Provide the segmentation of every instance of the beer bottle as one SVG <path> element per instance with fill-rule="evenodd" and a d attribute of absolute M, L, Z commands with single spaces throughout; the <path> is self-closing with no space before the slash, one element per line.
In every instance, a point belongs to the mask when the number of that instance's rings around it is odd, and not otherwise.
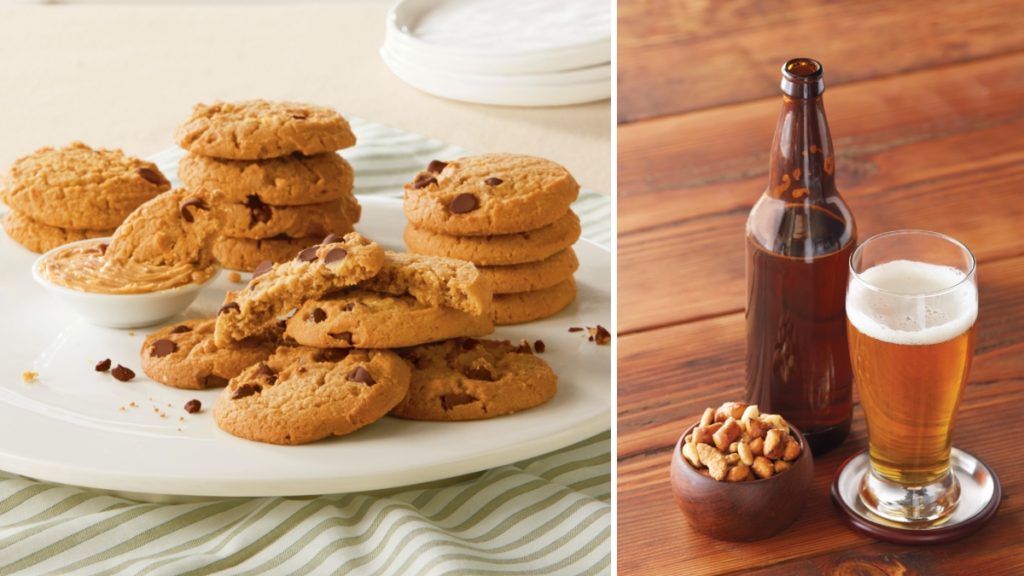
<path fill-rule="evenodd" d="M 852 378 L 845 322 L 845 296 L 850 255 L 856 244 L 855 221 L 835 186 L 835 158 L 822 98 L 824 87 L 822 65 L 813 59 L 800 58 L 787 61 L 782 68 L 783 104 L 772 147 L 767 188 L 750 212 L 746 228 L 746 257 L 747 295 L 746 320 L 747 356 L 746 383 L 747 402 L 758 404 L 762 412 L 779 413 L 804 433 L 814 453 L 819 455 L 841 444 L 849 432 L 852 414 Z"/>

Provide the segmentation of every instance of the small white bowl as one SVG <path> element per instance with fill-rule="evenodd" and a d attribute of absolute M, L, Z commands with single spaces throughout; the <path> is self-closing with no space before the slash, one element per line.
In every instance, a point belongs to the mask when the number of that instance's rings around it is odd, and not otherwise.
<path fill-rule="evenodd" d="M 210 279 L 202 284 L 193 283 L 173 288 L 148 293 L 132 294 L 114 294 L 89 292 L 68 288 L 54 283 L 41 274 L 40 269 L 43 262 L 55 252 L 77 244 L 103 242 L 109 242 L 110 238 L 94 238 L 66 244 L 45 253 L 34 262 L 32 272 L 34 280 L 88 322 L 98 326 L 113 328 L 137 328 L 157 324 L 187 309 L 196 298 L 203 287 L 215 279 L 217 274 L 211 275 Z"/>

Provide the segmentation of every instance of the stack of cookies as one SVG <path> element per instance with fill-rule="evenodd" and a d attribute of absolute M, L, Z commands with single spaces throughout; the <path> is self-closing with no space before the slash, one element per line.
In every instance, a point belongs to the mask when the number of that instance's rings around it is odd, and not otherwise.
<path fill-rule="evenodd" d="M 356 140 L 347 121 L 333 110 L 310 105 L 283 102 L 247 101 L 196 106 L 191 116 L 176 132 L 177 142 L 190 153 L 180 161 L 178 176 L 189 189 L 213 191 L 218 199 L 216 207 L 223 222 L 222 234 L 214 246 L 214 254 L 225 268 L 252 272 L 262 261 L 284 262 L 330 233 L 343 234 L 352 231 L 360 216 L 360 207 L 352 193 L 354 178 L 352 168 L 336 151 L 354 145 Z"/>
<path fill-rule="evenodd" d="M 473 339 L 493 331 L 489 310 L 492 292 L 472 264 L 441 258 L 392 253 L 354 232 L 343 237 L 331 237 L 254 277 L 245 289 L 230 295 L 214 321 L 185 322 L 152 335 L 142 350 L 144 364 L 155 366 L 154 357 L 179 359 L 165 371 L 147 368 L 147 373 L 189 388 L 227 384 L 214 407 L 214 418 L 221 429 L 245 439 L 278 444 L 301 444 L 352 432 L 391 413 L 404 418 L 451 420 L 486 418 L 530 408 L 551 399 L 558 380 L 549 366 L 526 347 Z M 273 352 L 267 343 L 281 341 Z"/>
<path fill-rule="evenodd" d="M 463 158 L 448 162 L 434 161 L 405 186 L 404 211 L 409 221 L 403 236 L 410 252 L 468 260 L 476 264 L 481 274 L 490 280 L 494 294 L 492 317 L 497 325 L 516 324 L 552 316 L 570 304 L 577 296 L 573 275 L 579 265 L 572 246 L 581 234 L 580 222 L 569 206 L 578 197 L 579 186 L 564 167 L 545 159 L 511 154 L 492 154 Z"/>
<path fill-rule="evenodd" d="M 15 162 L 5 180 L 0 197 L 11 209 L 2 222 L 10 237 L 32 251 L 44 252 L 73 241 L 109 236 L 134 209 L 157 195 L 170 189 L 168 181 L 154 164 L 127 156 L 120 150 L 93 149 L 83 143 L 75 142 L 64 148 L 43 148 Z"/>

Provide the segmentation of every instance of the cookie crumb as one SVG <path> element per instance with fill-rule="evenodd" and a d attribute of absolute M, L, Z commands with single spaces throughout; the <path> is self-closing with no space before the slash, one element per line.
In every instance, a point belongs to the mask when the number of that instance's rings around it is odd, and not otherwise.
<path fill-rule="evenodd" d="M 111 367 L 111 360 L 108 358 L 98 362 L 95 366 L 95 371 L 100 372 L 107 372 Z"/>
<path fill-rule="evenodd" d="M 179 426 L 177 429 L 177 432 L 182 432 L 182 430 Z"/>
<path fill-rule="evenodd" d="M 130 369 L 119 364 L 110 371 L 113 377 L 122 382 L 126 382 L 131 380 L 135 377 L 135 373 Z"/>
<path fill-rule="evenodd" d="M 22 374 L 22 380 L 26 383 L 31 383 L 37 380 L 39 373 L 34 371 L 24 371 Z"/>
<path fill-rule="evenodd" d="M 131 330 L 129 332 L 128 330 L 128 335 L 131 336 L 135 336 L 135 331 Z"/>
<path fill-rule="evenodd" d="M 611 335 L 609 331 L 600 325 L 597 325 L 595 328 L 587 328 L 591 335 L 591 340 L 595 342 L 598 345 L 608 345 L 611 341 Z"/>
<path fill-rule="evenodd" d="M 240 274 L 236 271 L 232 271 L 227 276 L 228 280 L 233 283 L 242 283 L 242 278 Z"/>
<path fill-rule="evenodd" d="M 533 350 L 529 341 L 525 339 L 521 339 L 520 344 L 516 347 L 515 352 L 520 353 L 532 354 Z"/>
<path fill-rule="evenodd" d="M 546 347 L 545 343 L 541 340 L 539 340 L 539 339 L 535 341 L 534 346 L 534 350 L 538 353 L 544 353 L 546 348 Z"/>
<path fill-rule="evenodd" d="M 136 402 L 135 401 L 131 401 L 128 406 L 134 408 L 138 406 Z"/>
<path fill-rule="evenodd" d="M 201 402 L 197 399 L 192 399 L 185 403 L 184 407 L 185 411 L 191 414 L 198 413 L 201 409 Z"/>
<path fill-rule="evenodd" d="M 179 416 L 179 422 L 184 422 L 184 416 Z"/>

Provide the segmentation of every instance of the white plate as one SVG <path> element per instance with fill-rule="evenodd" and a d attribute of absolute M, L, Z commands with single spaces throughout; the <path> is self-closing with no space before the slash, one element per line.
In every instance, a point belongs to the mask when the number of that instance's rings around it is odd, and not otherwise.
<path fill-rule="evenodd" d="M 438 96 L 461 101 L 504 106 L 557 106 L 578 104 L 609 99 L 611 92 L 611 77 L 568 83 L 517 83 L 494 76 L 484 76 L 472 77 L 463 75 L 457 76 L 414 65 L 402 60 L 391 53 L 387 46 L 383 46 L 380 51 L 381 57 L 394 74 L 408 84 L 422 91 Z"/>
<path fill-rule="evenodd" d="M 440 68 L 460 73 L 497 75 L 504 74 L 534 74 L 582 68 L 610 62 L 611 56 L 611 5 L 605 0 L 466 0 L 400 0 L 389 12 L 386 23 L 385 46 L 407 48 Z"/>
<path fill-rule="evenodd" d="M 495 338 L 543 340 L 548 347 L 543 356 L 559 374 L 559 392 L 551 402 L 536 409 L 486 421 L 458 423 L 413 422 L 388 417 L 353 434 L 304 446 L 286 447 L 249 442 L 224 433 L 215 426 L 210 410 L 219 391 L 186 391 L 165 387 L 146 378 L 140 368 L 139 349 L 147 332 L 99 328 L 78 319 L 33 282 L 30 268 L 36 256 L 0 233 L 0 319 L 0 469 L 43 480 L 123 492 L 199 496 L 286 496 L 372 490 L 435 480 L 490 468 L 555 450 L 610 428 L 610 347 L 599 347 L 566 330 L 571 326 L 607 325 L 610 320 L 610 254 L 584 240 L 575 245 L 582 266 L 576 276 L 580 291 L 577 302 L 557 316 L 536 323 L 498 329 Z M 405 222 L 399 200 L 360 197 L 365 210 L 358 230 L 392 249 L 402 249 L 401 232 Z M 214 315 L 231 283 L 223 275 L 206 287 L 184 317 Z M 138 377 L 125 384 L 93 369 L 105 357 L 134 369 Z M 202 400 L 203 412 L 187 416 L 182 406 L 192 397 Z M 24 384 L 19 376 L 26 370 L 38 371 L 39 380 Z"/>

